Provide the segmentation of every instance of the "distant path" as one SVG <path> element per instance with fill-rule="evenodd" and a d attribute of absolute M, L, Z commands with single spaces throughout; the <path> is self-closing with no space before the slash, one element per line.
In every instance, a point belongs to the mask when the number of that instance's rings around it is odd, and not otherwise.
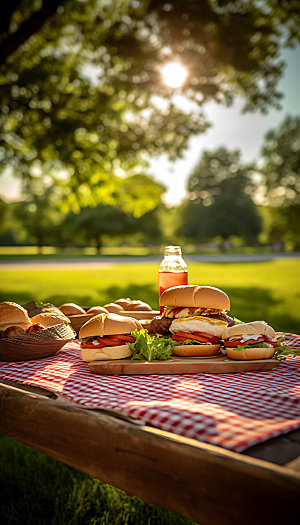
<path fill-rule="evenodd" d="M 40 270 L 43 268 L 49 270 L 69 269 L 76 270 L 88 269 L 103 269 L 110 268 L 117 264 L 129 264 L 154 262 L 158 264 L 162 259 L 162 256 L 146 256 L 144 257 L 126 256 L 112 257 L 99 257 L 99 259 L 90 257 L 70 259 L 57 259 L 53 260 L 49 259 L 42 260 L 10 261 L 0 261 L 0 270 Z M 261 262 L 282 259 L 287 259 L 300 258 L 300 252 L 294 252 L 292 253 L 256 254 L 237 254 L 201 255 L 185 256 L 186 262 L 221 263 L 232 263 Z"/>

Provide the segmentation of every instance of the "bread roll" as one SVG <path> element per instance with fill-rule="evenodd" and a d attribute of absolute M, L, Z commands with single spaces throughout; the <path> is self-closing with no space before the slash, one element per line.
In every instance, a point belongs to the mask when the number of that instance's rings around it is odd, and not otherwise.
<path fill-rule="evenodd" d="M 168 289 L 163 292 L 160 298 L 160 306 L 179 307 L 197 307 L 212 308 L 222 310 L 230 310 L 230 300 L 226 293 L 217 288 L 208 286 L 188 285 L 184 285 L 180 286 L 176 286 Z"/>

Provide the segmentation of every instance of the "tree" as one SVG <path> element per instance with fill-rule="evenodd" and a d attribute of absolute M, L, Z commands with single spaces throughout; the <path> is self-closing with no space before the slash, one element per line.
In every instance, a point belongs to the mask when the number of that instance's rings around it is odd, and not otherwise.
<path fill-rule="evenodd" d="M 239 236 L 248 240 L 256 239 L 261 230 L 261 220 L 251 196 L 254 192 L 255 186 L 253 180 L 254 168 L 250 165 L 242 165 L 239 151 L 230 152 L 223 147 L 211 152 L 205 151 L 197 165 L 188 179 L 189 200 L 185 203 L 182 209 L 182 224 L 178 233 L 194 239 L 203 240 L 218 236 L 222 237 L 221 249 L 226 250 L 231 236 Z"/>
<path fill-rule="evenodd" d="M 16 235 L 19 239 L 28 239 L 37 245 L 41 254 L 43 246 L 56 243 L 61 237 L 60 225 L 62 218 L 62 212 L 60 206 L 60 202 L 62 197 L 60 188 L 54 185 L 42 188 L 38 181 L 31 182 L 31 189 L 24 201 L 11 204 L 12 214 L 14 218 L 14 227 Z"/>
<path fill-rule="evenodd" d="M 98 254 L 99 254 L 102 246 L 103 236 L 106 235 L 110 237 L 120 236 L 128 232 L 128 230 L 130 223 L 130 218 L 121 210 L 112 206 L 106 205 L 97 205 L 99 206 L 83 208 L 78 215 L 71 211 L 66 218 L 63 225 L 63 229 L 69 233 L 69 239 L 71 239 L 72 244 L 80 242 L 81 238 L 85 242 L 94 242 Z"/>
<path fill-rule="evenodd" d="M 294 248 L 300 245 L 300 117 L 293 117 L 287 116 L 277 129 L 271 130 L 266 134 L 261 151 L 262 158 L 258 168 L 261 176 L 261 197 L 263 205 L 263 215 L 265 223 L 265 240 L 275 246 L 288 246 Z"/>
<path fill-rule="evenodd" d="M 300 116 L 295 117 L 287 116 L 278 128 L 270 131 L 265 135 L 264 142 L 261 151 L 261 161 L 258 169 L 262 177 L 262 185 L 265 190 L 263 195 L 264 203 L 274 207 L 296 205 L 300 203 Z"/>
<path fill-rule="evenodd" d="M 236 95 L 243 95 L 246 109 L 266 109 L 271 105 L 277 105 L 280 97 L 275 87 L 284 67 L 278 58 L 283 39 L 290 45 L 299 39 L 299 2 L 274 0 L 245 2 L 241 0 L 216 2 L 191 0 L 122 2 L 96 0 L 53 2 L 41 0 L 41 10 L 30 0 L 14 1 L 5 9 L 1 44 L 3 64 L 0 69 L 0 82 L 2 105 L 0 116 L 0 149 L 3 166 L 9 165 L 22 177 L 29 177 L 33 173 L 59 175 L 69 180 L 69 188 L 81 205 L 86 205 L 84 185 L 89 185 L 96 205 L 95 189 L 121 168 L 129 175 L 144 168 L 151 156 L 167 152 L 172 159 L 182 154 L 190 136 L 204 132 L 208 125 L 202 111 L 204 104 L 211 100 L 230 105 Z M 174 103 L 173 91 L 161 83 L 159 67 L 172 58 L 178 58 L 189 67 L 190 74 L 182 92 L 194 105 L 188 113 Z M 54 9 L 45 16 L 46 6 L 60 6 L 52 16 Z M 24 33 L 26 22 L 32 29 Z M 32 25 L 33 16 L 40 22 Z"/>

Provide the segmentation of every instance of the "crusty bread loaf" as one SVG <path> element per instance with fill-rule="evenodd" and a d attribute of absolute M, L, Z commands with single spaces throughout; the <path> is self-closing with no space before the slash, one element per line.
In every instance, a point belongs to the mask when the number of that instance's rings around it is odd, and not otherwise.
<path fill-rule="evenodd" d="M 179 307 L 200 307 L 230 310 L 230 300 L 226 293 L 221 290 L 220 289 L 208 286 L 188 285 L 183 285 L 177 286 L 168 289 L 163 292 L 160 298 L 160 306 Z"/>
<path fill-rule="evenodd" d="M 3 331 L 12 326 L 17 326 L 25 330 L 33 324 L 29 317 L 27 310 L 18 304 L 14 302 L 5 301 L 5 302 L 0 303 L 0 330 Z"/>

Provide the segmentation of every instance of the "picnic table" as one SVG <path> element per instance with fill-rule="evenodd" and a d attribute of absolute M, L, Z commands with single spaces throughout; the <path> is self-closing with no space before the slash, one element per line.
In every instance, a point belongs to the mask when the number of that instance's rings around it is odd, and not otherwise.
<path fill-rule="evenodd" d="M 36 361 L 0 363 L 0 432 L 94 477 L 115 486 L 143 499 L 202 524 L 291 524 L 299 522 L 300 470 L 300 357 L 289 357 L 271 370 L 228 374 L 209 374 L 102 376 L 94 374 L 82 360 L 78 341 L 69 342 L 55 355 Z"/>

